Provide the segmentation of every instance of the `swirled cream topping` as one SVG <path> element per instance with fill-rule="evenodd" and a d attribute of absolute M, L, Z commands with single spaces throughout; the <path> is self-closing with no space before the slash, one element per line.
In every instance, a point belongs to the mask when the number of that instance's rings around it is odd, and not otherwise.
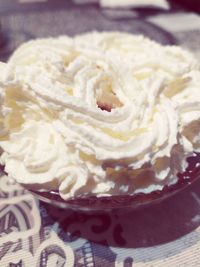
<path fill-rule="evenodd" d="M 61 197 L 67 199 L 76 196 L 91 194 L 101 195 L 147 193 L 163 188 L 163 186 L 177 182 L 177 173 L 183 171 L 187 167 L 186 158 L 196 151 L 200 151 L 200 68 L 194 57 L 188 52 L 176 46 L 163 46 L 142 36 L 135 36 L 127 33 L 111 32 L 96 33 L 92 32 L 71 38 L 66 36 L 57 38 L 39 39 L 23 44 L 3 67 L 0 88 L 0 118 L 1 128 L 0 132 L 1 162 L 5 167 L 6 172 L 20 183 L 32 185 L 44 190 L 55 189 L 59 190 Z"/>

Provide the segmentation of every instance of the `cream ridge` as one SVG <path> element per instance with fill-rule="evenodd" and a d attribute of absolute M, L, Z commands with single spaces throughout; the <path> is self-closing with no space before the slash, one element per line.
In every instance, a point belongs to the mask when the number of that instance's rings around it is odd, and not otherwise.
<path fill-rule="evenodd" d="M 195 151 L 200 153 L 200 66 L 192 54 L 176 46 L 163 46 L 142 36 L 119 32 L 91 32 L 73 37 L 63 36 L 55 38 L 37 39 L 23 44 L 16 50 L 7 63 L 0 66 L 1 73 L 0 82 L 0 146 L 2 151 L 0 161 L 5 167 L 5 171 L 19 183 L 33 185 L 42 190 L 58 190 L 63 199 L 93 194 L 100 196 L 109 196 L 115 194 L 134 194 L 140 192 L 149 193 L 155 190 L 162 190 L 163 186 L 177 183 L 177 173 L 183 171 L 187 166 L 186 158 L 192 155 Z"/>

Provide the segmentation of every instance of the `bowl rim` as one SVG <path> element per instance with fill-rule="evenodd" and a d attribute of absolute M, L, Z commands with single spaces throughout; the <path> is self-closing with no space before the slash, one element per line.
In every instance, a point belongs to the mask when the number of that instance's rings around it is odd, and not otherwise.
<path fill-rule="evenodd" d="M 183 173 L 178 173 L 177 176 L 178 179 L 176 183 L 170 185 L 166 185 L 160 190 L 156 190 L 150 193 L 137 193 L 130 195 L 99 196 L 92 195 L 88 197 L 89 196 L 76 197 L 66 200 L 62 199 L 58 191 L 48 191 L 44 189 L 38 190 L 31 188 L 31 186 L 26 184 L 21 184 L 23 187 L 25 189 L 32 194 L 39 200 L 44 202 L 58 207 L 64 209 L 70 209 L 84 211 L 91 211 L 114 210 L 123 208 L 132 208 L 136 209 L 147 206 L 151 204 L 158 203 L 182 191 L 193 183 L 200 178 L 200 153 L 195 153 L 186 160 L 196 161 L 194 168 L 189 165 Z M 5 174 L 4 167 L 0 165 L 1 171 Z"/>

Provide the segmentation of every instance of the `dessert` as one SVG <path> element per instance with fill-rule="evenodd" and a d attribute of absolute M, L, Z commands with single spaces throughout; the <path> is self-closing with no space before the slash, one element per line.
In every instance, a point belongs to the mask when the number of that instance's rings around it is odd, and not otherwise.
<path fill-rule="evenodd" d="M 179 47 L 173 46 L 163 46 L 142 36 L 138 36 L 126 33 L 114 32 L 92 32 L 73 37 L 63 36 L 56 38 L 39 39 L 28 42 L 19 47 L 11 57 L 7 64 L 2 65 L 0 91 L 0 117 L 1 129 L 0 134 L 1 164 L 5 166 L 5 171 L 18 182 L 36 189 L 45 191 L 58 190 L 61 197 L 65 200 L 76 197 L 92 195 L 98 196 L 146 194 L 162 189 L 167 185 L 172 185 L 178 182 L 178 174 L 184 171 L 187 166 L 187 158 L 200 151 L 200 70 L 199 65 L 193 55 Z"/>

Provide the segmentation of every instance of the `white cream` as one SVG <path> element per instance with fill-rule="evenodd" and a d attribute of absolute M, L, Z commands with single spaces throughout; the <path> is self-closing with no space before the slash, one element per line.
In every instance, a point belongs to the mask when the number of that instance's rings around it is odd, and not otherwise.
<path fill-rule="evenodd" d="M 40 39 L 26 43 L 19 48 L 10 59 L 6 67 L 6 76 L 1 87 L 2 94 L 1 109 L 7 110 L 8 114 L 4 115 L 4 124 L 9 134 L 3 135 L 0 145 L 4 152 L 1 157 L 1 161 L 5 166 L 6 171 L 19 182 L 25 184 L 40 184 L 41 188 L 57 188 L 64 199 L 93 192 L 98 195 L 107 195 L 116 192 L 119 183 L 119 193 L 150 192 L 161 188 L 167 184 L 172 184 L 177 181 L 176 172 L 184 169 L 186 165 L 186 158 L 192 154 L 194 150 L 200 151 L 199 123 L 200 119 L 200 73 L 199 66 L 193 56 L 188 52 L 178 47 L 172 46 L 163 46 L 143 37 L 119 32 L 101 33 L 94 32 L 71 38 L 64 36 L 58 38 Z M 126 172 L 130 185 L 122 180 Z M 14 125 L 12 121 L 17 117 L 18 124 Z M 110 112 L 103 110 L 99 107 L 110 109 Z"/>
<path fill-rule="evenodd" d="M 165 0 L 100 0 L 100 4 L 105 7 L 113 8 L 118 7 L 151 7 L 160 8 L 169 9 L 169 5 L 167 1 Z"/>

